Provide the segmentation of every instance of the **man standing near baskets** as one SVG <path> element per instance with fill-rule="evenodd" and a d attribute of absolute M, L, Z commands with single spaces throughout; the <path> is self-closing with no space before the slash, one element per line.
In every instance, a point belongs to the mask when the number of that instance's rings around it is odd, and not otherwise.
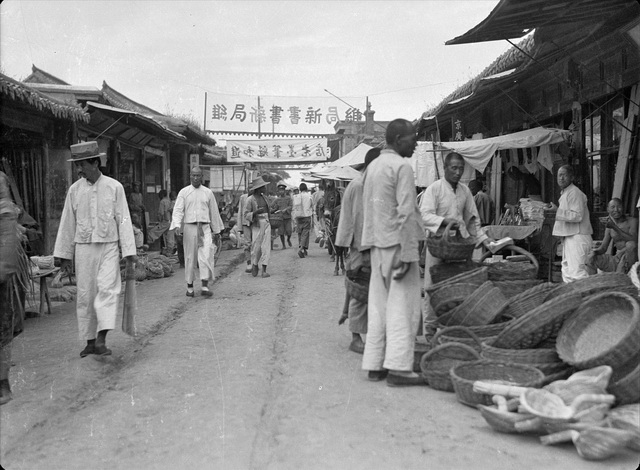
<path fill-rule="evenodd" d="M 441 235 L 447 226 L 458 230 L 463 238 L 472 238 L 477 246 L 481 243 L 486 246 L 491 240 L 481 229 L 481 220 L 471 190 L 463 184 L 459 183 L 464 172 L 465 162 L 460 154 L 453 152 L 446 155 L 444 162 L 444 178 L 436 181 L 427 187 L 421 199 L 420 210 L 426 230 L 433 235 Z M 427 290 L 432 284 L 430 268 L 439 264 L 444 260 L 434 257 L 427 248 L 425 256 L 424 295 L 424 308 L 425 318 L 424 322 L 425 334 L 428 339 L 435 334 L 437 327 L 437 317 L 430 303 L 430 297 Z"/>
<path fill-rule="evenodd" d="M 335 240 L 335 245 L 349 248 L 349 255 L 346 259 L 346 277 L 345 281 L 347 288 L 345 303 L 345 307 L 338 324 L 342 324 L 348 317 L 349 321 L 349 329 L 352 333 L 352 340 L 349 347 L 351 351 L 362 354 L 364 350 L 364 342 L 362 336 L 367 334 L 367 299 L 358 298 L 352 290 L 357 289 L 365 294 L 368 290 L 371 273 L 370 250 L 361 250 L 361 244 L 363 225 L 363 176 L 359 175 L 348 184 L 342 200 L 341 213 Z M 381 149 L 373 148 L 367 152 L 361 173 L 364 173 L 368 165 L 380 155 Z"/>
<path fill-rule="evenodd" d="M 98 142 L 92 141 L 71 145 L 71 160 L 77 169 L 79 179 L 71 185 L 67 193 L 56 240 L 53 255 L 61 261 L 61 271 L 70 273 L 72 260 L 75 259 L 75 271 L 77 283 L 77 318 L 80 338 L 87 341 L 87 345 L 80 353 L 81 358 L 92 354 L 104 356 L 113 353 L 106 346 L 106 334 L 115 327 L 119 295 L 121 291 L 120 249 L 127 265 L 127 272 L 131 272 L 137 259 L 133 228 L 123 186 L 117 181 L 100 173 L 100 157 L 106 154 L 99 153 Z"/>
<path fill-rule="evenodd" d="M 573 184 L 574 178 L 574 169 L 569 165 L 564 165 L 559 168 L 557 175 L 557 182 L 561 190 L 561 194 L 556 214 L 556 219 L 552 234 L 562 238 L 562 266 L 561 270 L 563 281 L 567 283 L 589 277 L 587 266 L 592 246 L 592 227 L 590 221 L 586 195 Z M 551 208 L 555 207 L 551 202 Z"/>
<path fill-rule="evenodd" d="M 424 239 L 424 231 L 417 206 L 413 170 L 407 159 L 412 156 L 417 142 L 416 134 L 411 123 L 403 119 L 396 119 L 389 124 L 386 131 L 387 148 L 370 164 L 364 177 L 362 250 L 371 249 L 371 275 L 368 297 L 368 326 L 362 366 L 371 381 L 377 381 L 386 378 L 388 386 L 425 385 L 424 379 L 413 371 L 415 338 L 420 319 L 420 298 L 419 253 L 418 249 L 419 241 Z"/>

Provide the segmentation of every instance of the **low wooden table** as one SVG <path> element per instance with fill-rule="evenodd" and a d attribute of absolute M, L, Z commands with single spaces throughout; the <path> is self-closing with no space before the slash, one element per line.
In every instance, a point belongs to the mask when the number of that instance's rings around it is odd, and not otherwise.
<path fill-rule="evenodd" d="M 44 307 L 46 302 L 47 309 L 47 313 L 51 315 L 51 303 L 49 294 L 48 290 L 47 277 L 53 276 L 61 269 L 56 267 L 50 270 L 43 271 L 37 274 L 31 275 L 31 279 L 36 282 L 39 278 L 40 286 L 40 296 L 39 315 L 42 316 L 44 312 Z"/>

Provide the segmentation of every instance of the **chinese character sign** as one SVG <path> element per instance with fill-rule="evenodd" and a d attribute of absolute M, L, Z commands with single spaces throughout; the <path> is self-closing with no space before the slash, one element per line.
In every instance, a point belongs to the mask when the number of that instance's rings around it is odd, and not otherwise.
<path fill-rule="evenodd" d="M 310 134 L 334 134 L 334 125 L 339 121 L 360 121 L 364 119 L 363 112 L 365 108 L 364 98 L 360 97 L 345 99 L 354 106 L 348 105 L 333 97 L 287 97 L 261 96 L 259 100 L 257 96 L 211 94 L 207 106 L 206 131 L 215 133 L 234 132 L 291 133 Z"/>
<path fill-rule="evenodd" d="M 324 161 L 330 158 L 330 149 L 328 148 L 327 139 L 264 139 L 260 140 L 227 140 L 227 163 L 242 162 L 267 163 L 281 163 L 315 161 Z"/>

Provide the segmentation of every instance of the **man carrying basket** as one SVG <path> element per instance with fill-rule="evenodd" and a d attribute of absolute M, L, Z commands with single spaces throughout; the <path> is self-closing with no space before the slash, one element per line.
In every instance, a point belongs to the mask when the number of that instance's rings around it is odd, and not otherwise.
<path fill-rule="evenodd" d="M 486 247 L 492 240 L 481 231 L 481 222 L 472 193 L 467 186 L 459 182 L 464 171 L 465 161 L 460 154 L 453 152 L 446 155 L 444 162 L 444 178 L 437 181 L 428 186 L 423 195 L 420 204 L 420 212 L 427 232 L 434 236 L 442 235 L 447 226 L 452 230 L 458 230 L 463 238 L 473 240 L 476 246 L 481 243 Z M 430 303 L 430 297 L 427 290 L 432 284 L 430 268 L 443 262 L 443 260 L 434 256 L 427 250 L 425 258 L 425 264 L 424 287 L 425 291 L 424 302 L 424 321 L 425 335 L 428 339 L 435 334 L 437 327 L 437 317 Z"/>

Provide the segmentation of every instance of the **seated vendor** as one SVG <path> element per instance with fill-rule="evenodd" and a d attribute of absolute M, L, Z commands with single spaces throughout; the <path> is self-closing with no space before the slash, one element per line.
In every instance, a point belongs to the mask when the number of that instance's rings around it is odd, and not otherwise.
<path fill-rule="evenodd" d="M 613 198 L 609 203 L 607 208 L 609 216 L 607 217 L 605 234 L 601 246 L 590 253 L 587 268 L 589 274 L 595 274 L 598 269 L 605 272 L 612 272 L 627 273 L 631 267 L 637 260 L 638 220 L 635 218 L 625 216 L 622 210 L 622 201 L 617 198 Z M 616 249 L 615 255 L 606 254 L 611 241 Z"/>

